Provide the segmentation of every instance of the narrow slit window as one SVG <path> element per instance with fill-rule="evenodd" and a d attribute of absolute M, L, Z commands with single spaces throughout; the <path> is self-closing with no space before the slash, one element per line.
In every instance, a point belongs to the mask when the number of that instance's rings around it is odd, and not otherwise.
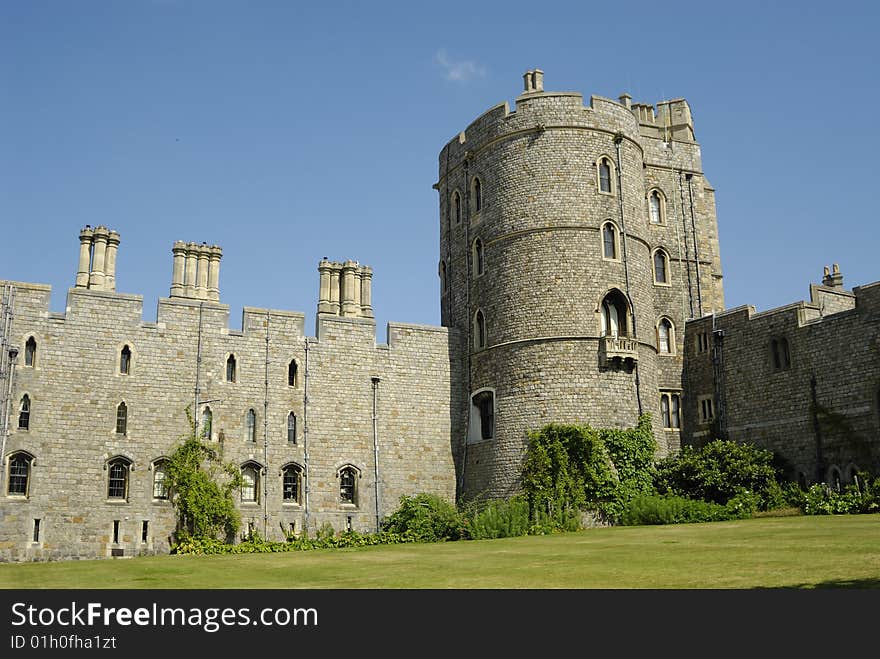
<path fill-rule="evenodd" d="M 126 345 L 121 349 L 120 360 L 120 373 L 127 375 L 130 373 L 131 357 L 131 351 L 128 345 Z"/>
<path fill-rule="evenodd" d="M 598 171 L 600 192 L 611 193 L 612 191 L 612 170 L 610 161 L 606 158 L 601 158 L 598 164 Z"/>
<path fill-rule="evenodd" d="M 253 409 L 249 409 L 246 415 L 246 429 L 247 441 L 252 442 L 256 442 L 256 414 Z"/>
<path fill-rule="evenodd" d="M 479 178 L 475 176 L 473 184 L 474 204 L 474 212 L 479 213 L 482 209 L 483 205 L 482 184 Z"/>
<path fill-rule="evenodd" d="M 26 341 L 24 358 L 25 366 L 31 367 L 35 365 L 37 346 L 35 338 L 32 336 Z"/>
<path fill-rule="evenodd" d="M 287 420 L 287 440 L 289 444 L 297 444 L 297 418 L 294 412 L 289 412 Z"/>
<path fill-rule="evenodd" d="M 668 284 L 668 258 L 666 254 L 661 248 L 654 252 L 653 262 L 654 260 L 654 269 L 655 283 L 662 284 Z"/>
<path fill-rule="evenodd" d="M 236 382 L 236 360 L 234 355 L 230 355 L 227 360 L 226 365 L 226 378 L 227 382 Z"/>
<path fill-rule="evenodd" d="M 603 256 L 607 259 L 617 259 L 617 234 L 615 226 L 609 222 L 609 223 L 604 224 L 602 231 L 603 245 Z"/>
<path fill-rule="evenodd" d="M 26 394 L 22 398 L 20 404 L 19 411 L 18 428 L 21 430 L 29 430 L 31 407 L 30 397 Z"/>
<path fill-rule="evenodd" d="M 298 365 L 295 360 L 291 360 L 288 367 L 288 386 L 293 387 L 298 387 Z"/>
<path fill-rule="evenodd" d="M 120 435 L 127 435 L 127 406 L 124 401 L 117 406 L 116 425 L 116 433 Z"/>

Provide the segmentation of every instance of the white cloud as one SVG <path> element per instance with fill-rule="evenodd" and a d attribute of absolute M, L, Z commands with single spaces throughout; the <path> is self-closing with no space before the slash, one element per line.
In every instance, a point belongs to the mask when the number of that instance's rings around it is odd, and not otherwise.
<path fill-rule="evenodd" d="M 483 77 L 487 74 L 484 67 L 471 60 L 462 60 L 454 61 L 450 59 L 445 49 L 441 49 L 435 55 L 434 60 L 444 71 L 444 76 L 447 80 L 455 82 L 463 82 L 478 77 Z"/>

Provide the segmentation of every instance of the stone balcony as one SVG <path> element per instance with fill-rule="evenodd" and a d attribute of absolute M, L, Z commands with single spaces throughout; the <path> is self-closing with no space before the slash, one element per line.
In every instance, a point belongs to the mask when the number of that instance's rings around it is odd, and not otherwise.
<path fill-rule="evenodd" d="M 600 358 L 604 366 L 631 366 L 638 361 L 638 343 L 635 339 L 625 336 L 605 336 L 600 338 L 599 349 Z"/>

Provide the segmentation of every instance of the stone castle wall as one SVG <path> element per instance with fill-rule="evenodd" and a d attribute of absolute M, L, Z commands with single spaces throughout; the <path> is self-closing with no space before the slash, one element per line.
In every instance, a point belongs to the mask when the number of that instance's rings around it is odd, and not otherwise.
<path fill-rule="evenodd" d="M 241 331 L 230 329 L 227 305 L 187 298 L 160 298 L 156 323 L 143 322 L 141 297 L 85 288 L 70 288 L 65 314 L 49 312 L 50 287 L 13 282 L 16 292 L 11 338 L 23 350 L 29 337 L 36 339 L 36 360 L 28 367 L 20 354 L 15 371 L 6 459 L 22 450 L 33 457 L 27 496 L 7 496 L 7 474 L 0 506 L 0 559 L 45 559 L 167 552 L 174 522 L 170 503 L 153 498 L 154 461 L 169 455 L 188 427 L 186 409 L 194 404 L 198 350 L 201 342 L 200 399 L 212 412 L 212 440 L 234 464 L 257 463 L 262 471 L 256 503 L 239 502 L 243 522 L 272 539 L 281 539 L 292 524 L 300 532 L 306 524 L 305 490 L 294 504 L 282 500 L 282 468 L 292 462 L 307 470 L 309 530 L 329 522 L 335 529 L 376 530 L 373 424 L 374 376 L 376 383 L 380 516 L 395 510 L 401 495 L 428 491 L 453 500 L 455 491 L 449 404 L 457 374 L 449 356 L 457 351 L 455 331 L 444 328 L 390 323 L 388 345 L 376 345 L 374 320 L 319 314 L 316 338 L 304 335 L 302 313 L 244 308 Z M 107 462 L 118 455 L 132 462 L 126 499 L 109 500 Z M 354 466 L 358 474 L 355 505 L 340 503 L 339 469 Z M 25 392 L 31 400 L 29 429 L 18 430 L 18 405 Z M 124 401 L 129 412 L 126 435 L 116 434 L 117 406 Z M 132 352 L 130 374 L 120 374 L 120 351 L 126 344 Z M 247 437 L 246 413 L 252 408 L 256 415 L 254 442 Z M 236 356 L 236 382 L 226 381 L 227 356 Z M 288 413 L 297 417 L 296 443 L 288 442 Z M 288 369 L 291 360 L 297 361 L 297 386 L 289 386 Z M 32 542 L 34 519 L 40 519 L 40 542 Z M 113 543 L 113 520 L 119 521 L 119 542 Z M 306 419 L 308 431 L 308 465 L 305 453 Z M 144 521 L 149 522 L 146 541 L 142 541 Z"/>
<path fill-rule="evenodd" d="M 750 442 L 778 453 L 787 463 L 790 478 L 803 482 L 851 483 L 854 471 L 865 470 L 875 473 L 880 469 L 880 439 L 877 429 L 880 424 L 880 282 L 845 291 L 841 286 L 811 286 L 811 300 L 756 314 L 754 307 L 740 307 L 688 323 L 685 337 L 686 391 L 683 443 L 698 445 L 717 436 L 741 442 Z M 711 398 L 715 420 L 703 420 L 700 400 Z M 709 336 L 708 350 L 700 350 L 700 334 Z M 775 340 L 778 360 L 772 349 Z M 782 341 L 787 343 L 787 359 Z"/>

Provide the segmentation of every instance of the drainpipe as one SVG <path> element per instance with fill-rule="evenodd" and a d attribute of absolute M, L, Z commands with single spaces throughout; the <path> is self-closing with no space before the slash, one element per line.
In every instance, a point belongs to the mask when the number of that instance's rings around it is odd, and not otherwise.
<path fill-rule="evenodd" d="M 614 136 L 617 158 L 617 185 L 621 228 L 623 252 L 623 260 L 625 279 L 626 296 L 630 304 L 632 324 L 632 339 L 637 341 L 637 335 L 635 305 L 631 296 L 627 252 L 627 232 L 625 218 L 623 192 L 621 146 L 623 136 L 620 132 Z M 643 415 L 643 409 L 640 392 L 640 380 L 637 359 L 634 366 L 636 396 L 639 416 Z"/>
<path fill-rule="evenodd" d="M 263 414 L 264 422 L 264 444 L 263 449 L 264 457 L 263 496 L 263 538 L 268 540 L 268 475 L 270 472 L 268 458 L 268 419 L 269 401 L 268 397 L 269 377 L 269 327 L 270 319 L 269 312 L 267 309 L 266 316 L 265 351 L 264 380 L 264 410 Z"/>
<path fill-rule="evenodd" d="M 195 437 L 199 438 L 199 426 L 200 370 L 202 359 L 202 321 L 203 303 L 199 302 L 199 319 L 198 326 L 197 349 L 196 372 L 194 395 L 194 409 L 193 414 Z"/>
<path fill-rule="evenodd" d="M 815 374 L 812 374 L 810 379 L 811 397 L 812 404 L 811 407 L 811 413 L 816 445 L 816 482 L 820 483 L 824 482 L 825 467 L 823 449 L 823 440 L 821 431 L 821 427 L 818 416 L 817 387 L 817 380 Z"/>
<path fill-rule="evenodd" d="M 472 282 L 472 265 L 470 239 L 470 186 L 468 166 L 468 154 L 465 154 L 464 165 L 465 211 L 465 249 L 466 275 L 465 298 L 465 335 L 467 343 L 464 348 L 467 359 L 467 371 L 466 410 L 465 427 L 462 439 L 461 468 L 458 486 L 457 501 L 462 497 L 465 485 L 465 475 L 467 463 L 468 435 L 470 427 L 472 379 L 471 368 L 471 338 L 472 329 L 470 301 L 470 289 Z"/>
<path fill-rule="evenodd" d="M 700 267 L 698 247 L 696 231 L 693 198 L 692 185 L 692 173 L 687 173 L 686 178 L 688 185 L 691 225 L 693 240 L 696 274 L 697 294 L 698 312 L 700 318 L 703 315 L 702 310 L 701 284 Z"/>
<path fill-rule="evenodd" d="M 310 491 L 309 462 L 308 441 L 309 432 L 308 427 L 308 408 L 309 398 L 308 394 L 310 369 L 309 368 L 309 356 L 310 342 L 308 337 L 305 338 L 304 379 L 303 408 L 303 435 L 304 457 L 304 478 L 305 482 L 304 493 L 304 531 L 308 534 L 310 513 L 309 497 Z"/>
<path fill-rule="evenodd" d="M 684 192 L 682 182 L 682 178 L 683 170 L 678 169 L 678 180 L 679 194 L 681 206 L 681 218 L 683 229 L 684 238 L 683 242 L 684 246 L 684 254 L 688 285 L 687 289 L 689 308 L 689 319 L 694 319 L 693 294 L 693 288 L 688 244 L 687 237 L 687 227 L 684 210 L 685 203 L 684 198 Z"/>
<path fill-rule="evenodd" d="M 378 413 L 377 415 L 378 390 L 380 379 L 378 376 L 371 376 L 373 394 L 372 413 L 374 456 L 375 501 L 376 529 L 376 533 L 379 533 L 381 529 L 380 512 L 380 486 L 379 463 L 378 430 Z"/>
<path fill-rule="evenodd" d="M 0 488 L 2 488 L 3 477 L 6 471 L 5 453 L 9 429 L 10 406 L 12 395 L 15 366 L 18 354 L 18 349 L 14 347 L 9 347 L 8 351 L 7 374 L 7 390 L 5 393 L 4 410 L 4 424 L 2 438 L 2 445 L 0 445 Z"/>

